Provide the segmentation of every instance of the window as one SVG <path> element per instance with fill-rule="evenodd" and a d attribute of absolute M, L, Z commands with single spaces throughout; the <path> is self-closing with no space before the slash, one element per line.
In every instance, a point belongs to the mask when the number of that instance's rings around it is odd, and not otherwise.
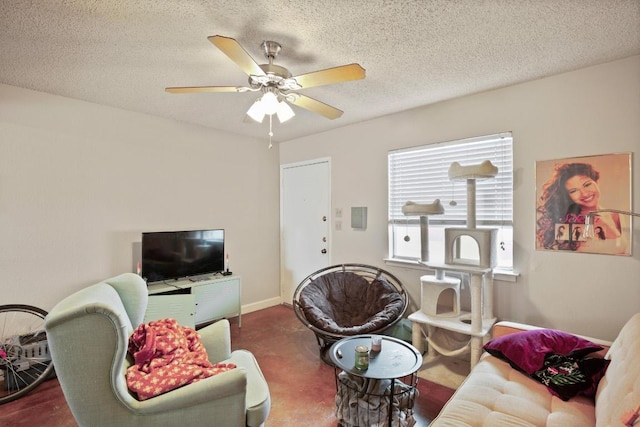
<path fill-rule="evenodd" d="M 498 174 L 493 178 L 476 180 L 476 228 L 497 228 L 497 252 L 499 268 L 511 270 L 513 266 L 513 142 L 511 132 L 492 135 L 392 151 L 388 153 L 389 183 L 389 213 L 389 258 L 400 260 L 421 260 L 420 218 L 416 216 L 405 216 L 402 212 L 402 206 L 408 201 L 419 203 L 431 203 L 438 198 L 445 209 L 444 215 L 428 215 L 429 225 L 429 262 L 444 262 L 444 229 L 448 227 L 465 227 L 467 215 L 467 180 L 449 181 L 448 172 L 450 164 L 455 161 L 464 166 L 477 164 L 489 159 L 498 169 Z"/>

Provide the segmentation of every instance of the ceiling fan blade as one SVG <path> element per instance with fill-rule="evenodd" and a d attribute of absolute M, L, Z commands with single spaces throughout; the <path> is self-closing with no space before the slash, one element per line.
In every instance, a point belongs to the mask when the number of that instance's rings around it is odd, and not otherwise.
<path fill-rule="evenodd" d="M 233 61 L 248 75 L 265 75 L 265 73 L 249 54 L 241 46 L 235 39 L 217 35 L 208 37 L 208 40 L 216 46 Z"/>
<path fill-rule="evenodd" d="M 224 92 L 239 92 L 245 89 L 241 87 L 229 86 L 199 86 L 197 87 L 169 87 L 165 88 L 165 91 L 171 93 L 193 93 Z"/>
<path fill-rule="evenodd" d="M 297 106 L 306 109 L 310 111 L 321 115 L 329 119 L 335 119 L 341 117 L 343 113 L 343 111 L 324 103 L 307 96 L 297 93 L 293 94 L 293 96 L 287 97 L 287 100 Z"/>
<path fill-rule="evenodd" d="M 306 88 L 331 84 L 348 81 L 357 80 L 365 78 L 365 69 L 356 63 L 346 65 L 318 71 L 313 72 L 293 77 L 298 84 L 302 86 L 302 88 Z"/>

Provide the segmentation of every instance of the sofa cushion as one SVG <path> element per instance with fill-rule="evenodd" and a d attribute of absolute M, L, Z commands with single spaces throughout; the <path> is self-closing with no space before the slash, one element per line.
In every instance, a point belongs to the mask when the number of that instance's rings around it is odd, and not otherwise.
<path fill-rule="evenodd" d="M 494 339 L 485 344 L 484 349 L 491 354 L 508 362 L 515 368 L 529 375 L 543 368 L 545 359 L 548 354 L 557 354 L 567 356 L 579 357 L 595 351 L 601 350 L 603 347 L 590 341 L 562 331 L 551 329 L 535 329 L 511 334 Z"/>
<path fill-rule="evenodd" d="M 620 417 L 626 412 L 633 410 L 640 402 L 640 313 L 636 313 L 623 327 L 611 346 L 606 356 L 611 362 L 597 389 L 595 407 L 598 427 L 621 426 Z"/>
<path fill-rule="evenodd" d="M 595 425 L 595 413 L 592 399 L 580 395 L 566 402 L 548 392 L 545 386 L 526 375 L 510 367 L 507 362 L 485 353 L 469 375 L 447 403 L 436 419 L 431 423 L 430 427 L 452 426 L 461 427 L 475 426 L 562 427 L 582 427 Z"/>

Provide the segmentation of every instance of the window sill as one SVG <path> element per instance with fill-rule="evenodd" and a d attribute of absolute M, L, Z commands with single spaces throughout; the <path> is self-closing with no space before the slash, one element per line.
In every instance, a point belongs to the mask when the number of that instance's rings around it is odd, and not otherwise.
<path fill-rule="evenodd" d="M 399 259 L 395 259 L 385 258 L 384 260 L 385 264 L 390 266 L 404 268 L 426 271 L 434 271 L 420 262 L 415 260 Z M 516 283 L 519 273 L 509 270 L 501 269 L 497 268 L 493 270 L 493 276 L 495 280 L 503 282 L 507 282 Z"/>

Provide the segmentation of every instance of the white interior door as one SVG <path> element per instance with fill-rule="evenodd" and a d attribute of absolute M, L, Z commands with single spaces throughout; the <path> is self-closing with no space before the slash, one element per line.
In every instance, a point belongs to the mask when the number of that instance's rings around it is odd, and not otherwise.
<path fill-rule="evenodd" d="M 284 303 L 292 304 L 293 294 L 297 286 L 306 276 L 321 268 L 329 265 L 330 259 L 330 168 L 329 159 L 321 159 L 313 161 L 281 166 L 281 294 Z"/>

